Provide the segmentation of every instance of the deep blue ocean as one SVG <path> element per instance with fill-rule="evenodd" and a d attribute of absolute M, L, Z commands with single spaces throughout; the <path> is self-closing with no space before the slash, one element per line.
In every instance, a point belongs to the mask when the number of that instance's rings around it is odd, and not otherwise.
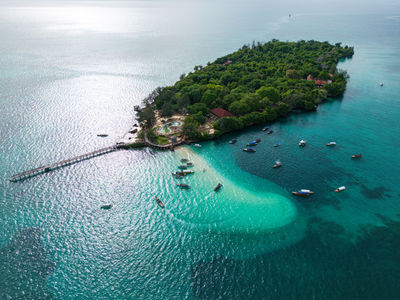
<path fill-rule="evenodd" d="M 388 0 L 353 3 L 342 1 L 196 1 L 1 1 L 0 7 L 0 299 L 258 299 L 391 300 L 400 299 L 400 58 L 400 3 Z M 202 143 L 202 148 L 185 146 L 174 152 L 161 152 L 149 149 L 118 151 L 19 182 L 9 182 L 11 176 L 22 171 L 112 145 L 123 138 L 135 122 L 133 108 L 156 87 L 175 83 L 180 75 L 254 41 L 267 41 L 273 38 L 292 41 L 312 39 L 355 46 L 355 57 L 341 61 L 338 67 L 351 76 L 343 98 L 326 100 L 314 113 L 298 113 L 269 125 L 275 132 L 271 135 L 262 133 L 262 125 L 224 136 L 218 140 Z M 185 179 L 192 187 L 190 191 L 179 190 L 170 174 L 184 157 L 194 162 L 195 176 Z M 242 145 L 257 138 L 263 139 L 254 154 L 242 152 Z M 312 189 L 316 194 L 306 198 L 295 198 L 290 192 L 300 188 Z M 166 209 L 161 209 L 153 199 L 156 194 L 163 200 Z M 213 189 L 217 182 L 223 182 L 223 188 L 216 194 Z M 277 159 L 284 164 L 279 170 L 271 167 Z M 363 159 L 351 160 L 351 154 L 362 153 Z M 112 210 L 99 209 L 103 204 L 113 204 Z M 335 188 L 345 185 L 347 190 L 336 194 Z M 297 144 L 303 138 L 308 145 L 300 149 Z M 329 141 L 337 141 L 337 147 L 325 147 Z M 232 137 L 239 139 L 236 145 L 227 144 Z M 97 137 L 98 133 L 107 133 L 108 137 Z"/>

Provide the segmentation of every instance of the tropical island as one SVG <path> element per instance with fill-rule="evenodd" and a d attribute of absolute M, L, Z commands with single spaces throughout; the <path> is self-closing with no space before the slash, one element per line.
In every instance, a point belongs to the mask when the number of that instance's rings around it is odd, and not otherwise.
<path fill-rule="evenodd" d="M 161 146 L 176 142 L 206 140 L 217 137 L 225 133 L 258 124 L 264 124 L 286 116 L 293 111 L 312 111 L 327 98 L 336 98 L 342 96 L 346 88 L 348 77 L 345 71 L 338 70 L 337 65 L 340 59 L 351 57 L 354 53 L 354 47 L 342 46 L 340 42 L 333 45 L 327 42 L 309 41 L 287 42 L 273 40 L 266 43 L 256 43 L 245 45 L 235 52 L 219 58 L 205 66 L 195 66 L 194 71 L 180 76 L 180 80 L 171 86 L 159 87 L 143 100 L 143 107 L 135 106 L 140 127 L 139 138 Z"/>

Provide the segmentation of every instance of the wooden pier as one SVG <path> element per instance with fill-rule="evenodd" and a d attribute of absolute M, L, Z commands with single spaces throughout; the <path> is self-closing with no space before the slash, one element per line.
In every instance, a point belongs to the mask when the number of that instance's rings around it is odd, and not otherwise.
<path fill-rule="evenodd" d="M 79 162 L 85 160 L 108 153 L 112 152 L 118 149 L 122 149 L 130 144 L 118 145 L 119 144 L 112 146 L 104 148 L 88 153 L 74 157 L 51 164 L 43 166 L 20 173 L 13 176 L 9 179 L 12 182 L 22 181 L 22 180 L 55 170 L 56 169 L 68 166 Z M 183 140 L 178 141 L 174 143 L 170 143 L 165 145 L 156 144 L 148 140 L 147 136 L 145 135 L 144 143 L 146 146 L 161 150 L 172 150 L 173 152 L 175 146 L 182 144 Z"/>
<path fill-rule="evenodd" d="M 52 171 L 56 169 L 71 165 L 87 159 L 88 159 L 108 153 L 112 152 L 118 149 L 118 146 L 114 145 L 116 146 L 112 146 L 104 148 L 88 153 L 74 157 L 51 164 L 43 166 L 23 172 L 13 176 L 9 179 L 11 182 L 15 182 L 19 181 L 35 176 Z"/>

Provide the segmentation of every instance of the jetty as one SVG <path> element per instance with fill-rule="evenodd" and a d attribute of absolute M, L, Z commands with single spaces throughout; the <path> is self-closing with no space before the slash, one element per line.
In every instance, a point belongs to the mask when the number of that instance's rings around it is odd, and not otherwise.
<path fill-rule="evenodd" d="M 106 154 L 114 151 L 120 148 L 118 145 L 108 147 L 99 149 L 98 150 L 81 155 L 77 156 L 64 160 L 54 163 L 46 165 L 36 168 L 17 174 L 13 176 L 9 179 L 11 182 L 15 182 L 19 181 L 45 173 L 64 167 L 83 161 L 94 157 Z"/>
<path fill-rule="evenodd" d="M 60 168 L 68 166 L 94 157 L 99 156 L 121 149 L 131 146 L 131 144 L 117 144 L 115 145 L 99 149 L 95 151 L 84 154 L 67 159 L 54 163 L 46 165 L 23 172 L 12 176 L 9 180 L 13 182 L 21 181 L 41 174 L 50 172 Z M 146 146 L 161 150 L 174 150 L 174 147 L 183 143 L 183 140 L 181 140 L 163 145 L 154 143 L 149 140 L 146 135 L 144 141 L 145 146 Z"/>

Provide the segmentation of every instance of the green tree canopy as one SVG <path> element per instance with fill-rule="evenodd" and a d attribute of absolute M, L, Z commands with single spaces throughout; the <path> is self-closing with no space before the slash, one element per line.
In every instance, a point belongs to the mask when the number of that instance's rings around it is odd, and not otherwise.
<path fill-rule="evenodd" d="M 276 88 L 272 87 L 264 87 L 266 86 L 259 88 L 257 91 L 257 93 L 261 98 L 268 97 L 271 101 L 275 103 L 279 101 L 280 101 L 280 94 L 278 90 Z"/>
<path fill-rule="evenodd" d="M 200 133 L 197 128 L 201 125 L 192 117 L 190 116 L 185 118 L 184 123 L 182 127 L 182 131 L 184 135 L 185 135 L 190 139 L 195 139 L 199 137 Z"/>
<path fill-rule="evenodd" d="M 337 69 L 339 59 L 352 56 L 354 52 L 353 47 L 343 46 L 339 43 L 333 44 L 315 41 L 283 42 L 276 40 L 265 43 L 255 43 L 251 45 L 245 45 L 236 51 L 225 56 L 219 58 L 203 67 L 195 66 L 194 71 L 182 76 L 174 85 L 156 89 L 142 102 L 147 106 L 155 106 L 162 115 L 170 115 L 172 111 L 189 112 L 191 116 L 186 123 L 185 130 L 194 134 L 190 129 L 194 122 L 198 125 L 203 122 L 210 109 L 220 107 L 228 110 L 235 115 L 243 126 L 273 120 L 278 117 L 285 116 L 294 109 L 312 110 L 327 97 L 340 97 L 344 93 L 348 77 L 346 73 Z M 139 118 L 146 124 L 153 122 L 150 111 L 142 111 Z M 323 80 L 316 85 L 315 80 Z"/>
<path fill-rule="evenodd" d="M 214 125 L 214 129 L 215 128 L 222 131 L 227 131 L 238 130 L 244 127 L 243 126 L 243 125 L 239 119 L 235 117 L 226 117 L 218 120 L 217 121 Z"/>

